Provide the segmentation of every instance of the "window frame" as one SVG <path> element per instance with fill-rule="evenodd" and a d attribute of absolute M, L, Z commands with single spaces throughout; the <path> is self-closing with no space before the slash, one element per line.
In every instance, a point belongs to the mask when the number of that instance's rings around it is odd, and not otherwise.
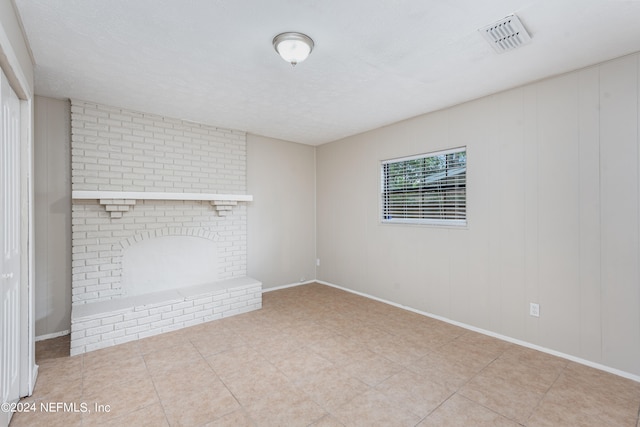
<path fill-rule="evenodd" d="M 468 204 L 467 189 L 468 153 L 466 145 L 454 148 L 441 150 L 408 156 L 381 160 L 379 166 L 379 181 L 380 185 L 379 192 L 379 221 L 383 224 L 418 225 L 443 227 L 466 228 L 468 224 Z M 386 177 L 385 170 L 385 165 L 419 159 L 423 159 L 456 153 L 465 152 L 464 211 L 464 219 L 443 218 L 385 218 L 386 210 L 386 191 L 385 181 Z"/>

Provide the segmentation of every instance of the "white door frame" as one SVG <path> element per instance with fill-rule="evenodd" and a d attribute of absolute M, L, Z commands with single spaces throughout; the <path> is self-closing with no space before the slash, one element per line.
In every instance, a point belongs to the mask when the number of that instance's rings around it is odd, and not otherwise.
<path fill-rule="evenodd" d="M 21 183 L 22 213 L 21 220 L 22 252 L 24 256 L 21 262 L 21 269 L 22 281 L 20 298 L 22 302 L 21 311 L 21 353 L 22 357 L 20 393 L 20 397 L 29 396 L 33 393 L 39 367 L 35 363 L 35 334 L 34 255 L 34 224 L 33 220 L 34 210 L 33 157 L 32 117 L 33 111 L 33 98 L 26 100 L 20 100 L 21 108 L 21 156 L 22 162 L 21 166 L 22 172 Z"/>
<path fill-rule="evenodd" d="M 33 121 L 34 114 L 32 82 L 27 78 L 9 38 L 2 25 L 0 25 L 0 66 L 8 79 L 11 86 L 20 99 L 21 129 L 21 212 L 21 282 L 20 287 L 21 291 L 21 354 L 20 377 L 20 396 L 27 396 L 33 393 L 38 370 L 35 360 L 34 276 L 33 203 L 34 199 L 33 174 Z"/>

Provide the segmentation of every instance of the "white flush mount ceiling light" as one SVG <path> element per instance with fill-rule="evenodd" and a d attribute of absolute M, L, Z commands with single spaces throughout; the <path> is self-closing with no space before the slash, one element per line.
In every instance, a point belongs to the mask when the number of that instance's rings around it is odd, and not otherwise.
<path fill-rule="evenodd" d="M 296 32 L 286 32 L 275 36 L 272 43 L 276 51 L 282 58 L 293 66 L 305 60 L 314 48 L 314 42 L 310 37 L 304 34 Z"/>
<path fill-rule="evenodd" d="M 518 17 L 514 13 L 499 21 L 484 27 L 478 30 L 494 49 L 498 53 L 502 53 L 519 47 L 530 42 L 531 38 Z"/>

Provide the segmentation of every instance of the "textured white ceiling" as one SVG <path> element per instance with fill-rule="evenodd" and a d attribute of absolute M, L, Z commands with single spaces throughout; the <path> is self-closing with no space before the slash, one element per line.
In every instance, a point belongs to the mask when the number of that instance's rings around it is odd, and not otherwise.
<path fill-rule="evenodd" d="M 15 0 L 36 61 L 36 93 L 44 96 L 79 99 L 168 116 L 314 145 L 331 141 L 556 74 L 562 73 L 640 50 L 640 0 L 253 0 Z M 533 37 L 532 43 L 507 53 L 497 55 L 476 30 L 515 12 Z M 314 39 L 316 46 L 309 59 L 294 68 L 279 58 L 271 46 L 272 37 L 284 31 L 302 31 Z"/>

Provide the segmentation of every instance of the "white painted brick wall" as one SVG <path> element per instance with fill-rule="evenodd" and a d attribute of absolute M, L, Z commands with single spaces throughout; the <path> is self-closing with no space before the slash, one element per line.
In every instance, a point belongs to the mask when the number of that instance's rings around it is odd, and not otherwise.
<path fill-rule="evenodd" d="M 72 181 L 74 190 L 152 191 L 185 192 L 202 192 L 242 194 L 246 189 L 246 133 L 220 128 L 90 103 L 73 100 L 71 108 L 72 116 Z"/>
<path fill-rule="evenodd" d="M 82 317 L 72 317 L 71 330 L 71 356 L 151 336 L 258 309 L 262 307 L 262 284 L 256 281 L 251 284 L 222 290 L 213 288 L 209 291 L 193 297 L 140 306 L 134 306 L 116 312 L 100 312 Z M 213 308 L 208 308 L 216 298 L 220 298 L 219 304 Z"/>
<path fill-rule="evenodd" d="M 246 133 L 86 102 L 73 100 L 71 108 L 72 118 L 72 190 L 136 191 L 246 194 Z M 72 207 L 72 301 L 73 305 L 107 300 L 122 297 L 121 281 L 122 249 L 128 245 L 158 232 L 164 235 L 188 234 L 202 236 L 203 232 L 216 241 L 219 248 L 219 279 L 246 276 L 246 205 L 236 205 L 228 216 L 218 216 L 209 202 L 187 201 L 139 201 L 119 218 L 114 218 L 96 201 L 74 200 Z"/>

